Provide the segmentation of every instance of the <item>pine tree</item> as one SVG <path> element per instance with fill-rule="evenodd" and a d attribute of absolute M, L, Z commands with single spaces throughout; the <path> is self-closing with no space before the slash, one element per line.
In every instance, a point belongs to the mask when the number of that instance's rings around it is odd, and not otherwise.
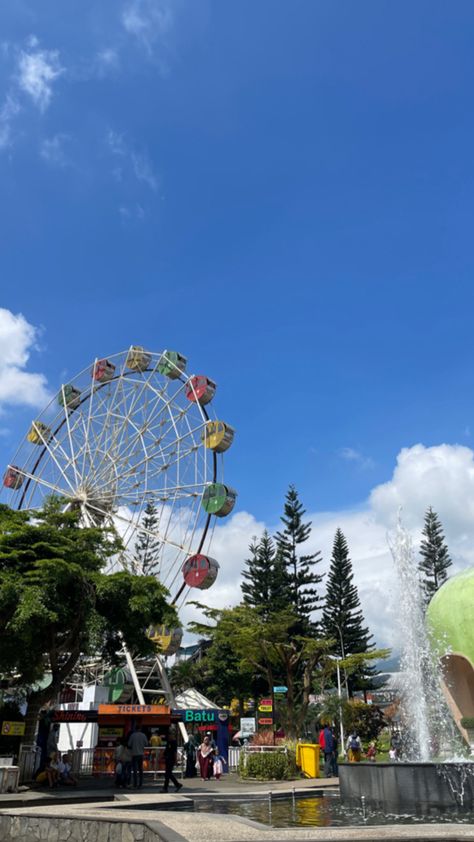
<path fill-rule="evenodd" d="M 321 561 L 321 555 L 319 551 L 309 555 L 298 555 L 298 548 L 309 539 L 311 532 L 311 522 L 304 523 L 303 518 L 305 511 L 294 486 L 290 485 L 285 501 L 284 514 L 281 519 L 285 529 L 277 533 L 277 548 L 285 563 L 289 581 L 289 587 L 294 610 L 301 620 L 306 631 L 310 625 L 315 626 L 311 619 L 312 613 L 319 608 L 320 599 L 316 587 L 322 580 L 322 575 L 315 572 L 315 565 Z"/>
<path fill-rule="evenodd" d="M 274 556 L 273 543 L 266 530 L 259 542 L 255 536 L 249 547 L 250 557 L 244 561 L 247 567 L 242 573 L 243 579 L 241 586 L 244 603 L 257 609 L 268 608 L 269 600 L 269 585 Z"/>
<path fill-rule="evenodd" d="M 426 606 L 438 589 L 447 579 L 447 570 L 452 563 L 445 540 L 441 523 L 437 514 L 430 505 L 426 513 L 420 548 L 421 559 L 418 566 L 422 577 L 422 584 Z"/>
<path fill-rule="evenodd" d="M 247 568 L 242 575 L 244 580 L 241 585 L 244 603 L 255 608 L 265 617 L 275 611 L 287 608 L 290 601 L 290 597 L 288 589 L 288 579 L 285 565 L 280 554 L 276 552 L 274 542 L 266 530 L 259 542 L 254 538 L 249 548 L 251 556 L 246 561 Z"/>
<path fill-rule="evenodd" d="M 155 536 L 158 530 L 158 526 L 159 520 L 155 504 L 150 499 L 145 507 L 142 523 L 142 529 L 138 532 L 137 541 L 135 547 L 135 563 L 137 572 L 143 575 L 153 575 L 157 576 L 159 572 L 160 560 L 159 555 L 160 553 L 161 543 Z"/>
<path fill-rule="evenodd" d="M 353 581 L 353 571 L 347 542 L 341 530 L 337 528 L 334 541 L 321 624 L 321 631 L 324 637 L 335 641 L 334 650 L 341 659 L 351 655 L 367 652 L 373 649 L 372 637 L 365 626 L 357 588 Z M 376 673 L 374 668 L 366 667 L 348 677 L 348 691 L 351 696 L 354 689 L 369 689 L 370 680 Z"/>

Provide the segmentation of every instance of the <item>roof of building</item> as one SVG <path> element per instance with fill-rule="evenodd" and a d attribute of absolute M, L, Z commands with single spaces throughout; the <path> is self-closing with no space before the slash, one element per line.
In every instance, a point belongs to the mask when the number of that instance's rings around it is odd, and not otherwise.
<path fill-rule="evenodd" d="M 219 706 L 214 703 L 194 688 L 190 688 L 182 692 L 175 697 L 175 707 L 181 709 L 219 709 Z"/>

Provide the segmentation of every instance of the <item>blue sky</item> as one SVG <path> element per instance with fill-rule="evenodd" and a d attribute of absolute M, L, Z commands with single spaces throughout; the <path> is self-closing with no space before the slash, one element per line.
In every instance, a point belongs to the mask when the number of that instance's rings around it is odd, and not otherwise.
<path fill-rule="evenodd" d="M 192 370 L 209 374 L 219 383 L 218 410 L 238 431 L 225 473 L 239 492 L 239 507 L 261 522 L 276 523 L 288 483 L 295 482 L 309 512 L 363 509 L 372 489 L 391 478 L 400 449 L 420 442 L 430 449 L 444 443 L 471 446 L 474 375 L 472 204 L 474 168 L 474 113 L 472 107 L 474 8 L 471 3 L 314 0 L 231 2 L 227 0 L 68 0 L 67 9 L 57 0 L 4 0 L 0 8 L 0 192 L 2 306 L 39 330 L 30 343 L 26 371 L 43 374 L 54 391 L 66 369 L 71 375 L 99 356 L 139 343 L 157 351 L 170 346 L 187 354 Z M 0 452 L 5 462 L 32 414 L 16 398 L 2 401 Z"/>

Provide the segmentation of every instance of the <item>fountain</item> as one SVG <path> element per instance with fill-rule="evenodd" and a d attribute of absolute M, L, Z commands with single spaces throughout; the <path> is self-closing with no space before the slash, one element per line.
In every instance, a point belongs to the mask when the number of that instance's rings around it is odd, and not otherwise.
<path fill-rule="evenodd" d="M 460 717 L 454 718 L 450 712 L 452 697 L 459 698 L 462 693 L 455 690 L 444 674 L 445 661 L 439 657 L 442 650 L 448 659 L 447 644 L 438 623 L 426 623 L 421 585 L 410 536 L 399 521 L 390 545 L 398 576 L 398 594 L 397 607 L 402 641 L 401 670 L 404 676 L 401 709 L 404 733 L 402 762 L 367 764 L 340 764 L 339 773 L 342 799 L 360 804 L 362 796 L 372 806 L 395 812 L 421 812 L 428 814 L 434 809 L 454 807 L 463 810 L 472 810 L 474 802 L 474 763 L 468 762 L 460 731 L 456 726 Z M 460 622 L 460 617 L 452 617 L 455 625 Z M 436 632 L 436 642 L 432 638 L 432 632 Z"/>

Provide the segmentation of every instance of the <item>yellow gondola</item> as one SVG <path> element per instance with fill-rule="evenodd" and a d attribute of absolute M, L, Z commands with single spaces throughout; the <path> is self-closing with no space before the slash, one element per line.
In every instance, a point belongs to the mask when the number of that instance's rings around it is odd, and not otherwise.
<path fill-rule="evenodd" d="M 145 351 L 142 346 L 132 346 L 127 354 L 126 367 L 134 371 L 144 372 L 148 369 L 151 361 L 151 354 Z"/>
<path fill-rule="evenodd" d="M 51 429 L 41 421 L 33 421 L 27 436 L 27 440 L 36 445 L 43 445 L 49 442 L 52 436 Z"/>
<path fill-rule="evenodd" d="M 180 627 L 178 628 L 170 629 L 165 626 L 158 626 L 150 628 L 147 636 L 154 642 L 161 654 L 168 656 L 176 653 L 180 647 L 183 635 L 183 631 Z"/>
<path fill-rule="evenodd" d="M 221 421 L 208 421 L 206 424 L 201 436 L 206 448 L 210 449 L 215 452 L 221 453 L 227 450 L 231 445 L 234 438 L 235 430 L 225 422 Z"/>

